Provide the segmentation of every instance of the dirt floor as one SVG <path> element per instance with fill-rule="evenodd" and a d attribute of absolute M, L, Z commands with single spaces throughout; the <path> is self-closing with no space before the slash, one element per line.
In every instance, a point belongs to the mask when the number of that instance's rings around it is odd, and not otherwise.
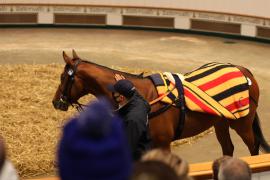
<path fill-rule="evenodd" d="M 72 49 L 76 50 L 80 57 L 108 67 L 120 67 L 132 69 L 145 69 L 185 73 L 206 63 L 215 61 L 232 63 L 245 66 L 251 70 L 258 81 L 261 93 L 258 111 L 261 119 L 261 123 L 264 135 L 270 144 L 270 125 L 268 121 L 270 118 L 270 111 L 267 110 L 270 106 L 270 60 L 270 44 L 259 43 L 239 40 L 228 39 L 198 35 L 193 35 L 177 33 L 135 30 L 123 30 L 89 29 L 70 28 L 66 29 L 54 28 L 44 28 L 40 29 L 34 28 L 0 28 L 0 52 L 1 76 L 3 75 L 7 64 L 17 66 L 23 64 L 27 64 L 33 66 L 43 64 L 41 72 L 50 73 L 50 68 L 55 68 L 59 64 L 63 64 L 62 53 L 63 50 L 70 54 Z M 189 162 L 195 162 L 210 161 L 221 156 L 221 149 L 215 137 L 215 133 L 210 133 L 202 138 L 193 143 L 173 147 L 173 151 L 185 159 Z M 231 130 L 236 156 L 245 156 L 249 155 L 246 147 L 240 138 Z M 12 130 L 12 134 L 4 134 L 4 136 L 12 136 L 17 137 L 20 131 Z M 0 119 L 0 127 L 5 124 L 4 119 Z M 48 91 L 55 92 L 54 87 L 48 87 Z M 52 97 L 48 97 L 46 104 L 50 104 Z M 52 108 L 49 113 L 59 113 Z M 53 81 L 58 81 L 59 77 L 55 75 Z M 4 106 L 9 113 L 11 107 Z M 1 86 L 5 86 L 3 83 L 7 81 L 1 81 Z M 5 102 L 1 101 L 2 108 Z M 32 82 L 29 79 L 26 83 Z M 56 63 L 55 67 L 52 63 Z M 59 71 L 51 71 L 55 73 Z"/>

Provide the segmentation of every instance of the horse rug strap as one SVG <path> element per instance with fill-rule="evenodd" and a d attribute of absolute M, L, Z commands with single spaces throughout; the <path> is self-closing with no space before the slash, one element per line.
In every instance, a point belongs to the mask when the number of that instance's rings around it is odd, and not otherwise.
<path fill-rule="evenodd" d="M 238 119 L 245 116 L 249 114 L 249 91 L 248 82 L 246 78 L 240 70 L 235 66 L 231 64 L 213 63 L 209 63 L 191 72 L 184 75 L 178 74 L 174 74 L 167 72 L 159 73 L 160 78 L 163 80 L 164 84 L 156 86 L 159 96 L 161 96 L 168 91 L 173 91 L 169 94 L 174 94 L 175 97 L 178 97 L 179 91 L 177 88 L 173 89 L 175 85 L 176 79 L 175 81 L 176 76 L 181 79 L 184 89 L 184 96 L 186 107 L 193 111 L 207 113 L 231 119 Z M 160 100 L 165 103 L 172 103 L 175 101 L 168 96 Z M 173 105 L 177 106 L 175 103 Z M 155 83 L 155 80 L 152 81 Z"/>
<path fill-rule="evenodd" d="M 168 98 L 171 102 L 164 102 L 167 103 L 172 104 L 177 107 L 180 108 L 181 113 L 180 114 L 180 119 L 177 128 L 176 132 L 175 137 L 178 138 L 181 136 L 182 131 L 184 127 L 185 121 L 185 105 L 184 90 L 183 86 L 182 81 L 176 74 L 171 74 L 169 75 L 173 78 L 174 82 L 173 82 L 165 76 L 163 74 L 157 73 L 159 74 L 154 74 L 150 76 L 150 78 L 158 89 L 158 92 L 162 91 L 161 95 L 160 93 L 159 96 L 159 97 L 163 95 L 167 92 L 168 92 L 171 92 L 160 101 L 164 101 L 162 100 Z M 175 91 L 173 93 L 173 90 L 177 90 Z M 166 92 L 163 92 L 165 90 Z"/>

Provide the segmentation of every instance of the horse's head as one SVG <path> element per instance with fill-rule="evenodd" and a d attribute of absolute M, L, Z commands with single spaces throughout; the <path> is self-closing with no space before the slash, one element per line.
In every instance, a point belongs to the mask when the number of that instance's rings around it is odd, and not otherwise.
<path fill-rule="evenodd" d="M 63 58 L 66 64 L 64 70 L 61 75 L 61 79 L 60 84 L 56 92 L 52 102 L 55 108 L 63 111 L 67 111 L 70 105 L 74 105 L 81 108 L 81 104 L 77 101 L 84 95 L 91 94 L 98 98 L 104 96 L 108 98 L 114 107 L 119 107 L 115 101 L 112 96 L 112 93 L 108 90 L 108 86 L 116 82 L 116 74 L 122 74 L 126 75 L 126 78 L 133 79 L 142 79 L 143 74 L 139 75 L 134 75 L 114 70 L 91 62 L 82 60 L 81 60 L 73 49 L 73 58 L 69 57 L 64 51 L 63 54 Z"/>
<path fill-rule="evenodd" d="M 63 111 L 67 111 L 69 106 L 74 104 L 81 105 L 78 103 L 78 99 L 84 95 L 87 94 L 85 91 L 83 84 L 82 78 L 78 76 L 78 67 L 81 63 L 81 59 L 77 56 L 76 52 L 73 49 L 73 58 L 70 58 L 64 51 L 63 54 L 63 58 L 66 64 L 64 70 L 61 75 L 60 82 L 60 84 L 56 92 L 52 102 L 54 106 L 55 109 L 58 109 Z"/>

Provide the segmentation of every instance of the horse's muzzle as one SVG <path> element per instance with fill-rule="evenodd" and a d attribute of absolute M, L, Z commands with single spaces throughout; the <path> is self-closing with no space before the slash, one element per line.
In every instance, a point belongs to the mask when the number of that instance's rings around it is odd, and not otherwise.
<path fill-rule="evenodd" d="M 68 109 L 68 103 L 65 102 L 60 100 L 53 100 L 52 102 L 55 109 L 62 110 L 63 111 L 67 111 Z"/>

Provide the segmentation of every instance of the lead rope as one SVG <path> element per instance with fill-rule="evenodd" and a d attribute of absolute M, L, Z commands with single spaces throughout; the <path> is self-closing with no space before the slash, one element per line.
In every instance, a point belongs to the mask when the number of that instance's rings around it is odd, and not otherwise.
<path fill-rule="evenodd" d="M 78 102 L 71 104 L 73 108 L 74 106 L 78 112 L 83 112 L 84 110 L 83 106 L 86 107 L 87 105 L 82 104 Z"/>

